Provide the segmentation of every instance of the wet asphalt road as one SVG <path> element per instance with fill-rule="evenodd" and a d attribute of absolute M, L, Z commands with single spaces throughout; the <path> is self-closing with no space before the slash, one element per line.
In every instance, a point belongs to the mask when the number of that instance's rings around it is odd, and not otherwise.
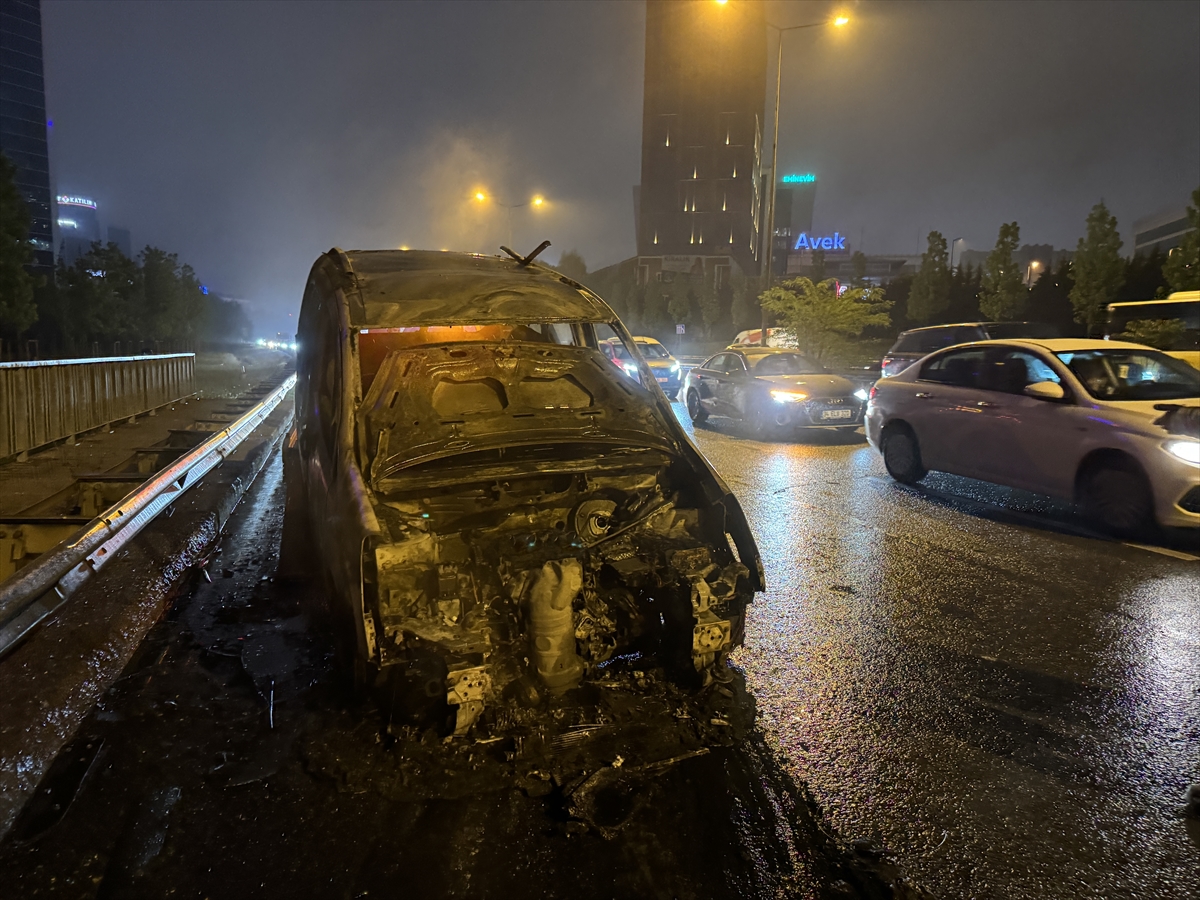
<path fill-rule="evenodd" d="M 393 742 L 376 706 L 352 702 L 335 673 L 333 643 L 322 627 L 315 578 L 298 583 L 277 578 L 286 493 L 278 457 L 251 488 L 201 577 L 197 572 L 52 769 L 0 851 L 0 896 L 7 898 L 304 897 L 641 898 L 884 897 L 899 873 L 890 861 L 863 858 L 831 838 L 812 800 L 780 770 L 761 738 L 750 731 L 753 707 L 736 680 L 709 693 L 709 715 L 721 718 L 728 734 L 707 747 L 670 747 L 671 735 L 691 731 L 668 706 L 641 731 L 626 732 L 609 748 L 598 735 L 573 756 L 570 749 L 508 765 L 498 745 L 442 742 L 428 734 L 418 744 Z M 656 715 L 654 690 L 647 694 L 647 716 Z"/>
<path fill-rule="evenodd" d="M 931 475 L 919 490 L 891 483 L 878 456 L 862 439 L 823 434 L 768 444 L 745 438 L 731 423 L 714 420 L 693 432 L 696 442 L 742 500 L 765 562 L 769 590 L 751 610 L 745 647 L 736 655 L 758 704 L 760 726 L 792 775 L 810 788 L 834 827 L 848 837 L 873 836 L 898 854 L 908 872 L 941 897 L 1179 898 L 1200 896 L 1200 820 L 1183 815 L 1186 786 L 1200 780 L 1200 560 L 1194 536 L 1158 552 L 1103 539 L 1087 531 L 1071 510 L 1042 498 L 952 476 Z"/>
<path fill-rule="evenodd" d="M 555 784 L 533 778 L 428 796 L 427 784 L 452 785 L 469 774 L 462 758 L 440 771 L 399 766 L 369 711 L 347 709 L 330 680 L 330 644 L 308 616 L 301 591 L 272 581 L 282 525 L 281 467 L 269 466 L 238 512 L 205 581 L 195 578 L 63 757 L 46 793 L 0 852 L 4 897 L 298 896 L 675 897 L 865 896 L 872 882 L 826 838 L 825 822 L 847 839 L 872 838 L 892 851 L 904 872 L 940 897 L 1186 897 L 1200 884 L 1200 822 L 1183 816 L 1184 788 L 1200 776 L 1200 562 L 1099 539 L 1083 530 L 1070 511 L 1043 500 L 959 479 L 935 476 L 919 491 L 895 486 L 863 440 L 826 435 L 763 444 L 718 421 L 694 437 L 740 497 L 757 535 L 771 589 L 751 608 L 746 645 L 738 654 L 769 751 L 753 738 L 684 762 L 608 795 L 610 817 L 627 822 L 609 841 L 574 829 Z M 806 785 L 824 810 L 819 818 L 796 782 Z"/>

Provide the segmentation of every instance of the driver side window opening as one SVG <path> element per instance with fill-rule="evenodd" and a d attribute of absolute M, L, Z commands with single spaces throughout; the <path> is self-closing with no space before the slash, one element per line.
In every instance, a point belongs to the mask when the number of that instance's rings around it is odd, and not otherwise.
<path fill-rule="evenodd" d="M 921 369 L 919 380 L 933 382 L 956 387 L 976 388 L 982 386 L 985 355 L 984 348 L 972 348 L 964 350 L 948 352 L 925 363 Z"/>

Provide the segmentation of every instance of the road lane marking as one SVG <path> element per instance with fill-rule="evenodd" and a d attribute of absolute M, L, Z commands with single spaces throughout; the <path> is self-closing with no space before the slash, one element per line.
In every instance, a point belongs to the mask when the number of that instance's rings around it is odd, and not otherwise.
<path fill-rule="evenodd" d="M 1200 561 L 1200 556 L 1198 556 L 1167 548 L 1148 545 L 1144 545 L 1130 542 L 1123 542 L 1125 546 L 1147 551 L 1186 561 Z"/>

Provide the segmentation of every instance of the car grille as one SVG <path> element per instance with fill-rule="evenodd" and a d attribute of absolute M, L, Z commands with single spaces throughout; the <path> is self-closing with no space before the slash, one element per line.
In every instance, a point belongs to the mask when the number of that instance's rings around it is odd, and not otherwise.
<path fill-rule="evenodd" d="M 1200 485 L 1190 489 L 1178 502 L 1178 506 L 1187 512 L 1200 514 Z"/>

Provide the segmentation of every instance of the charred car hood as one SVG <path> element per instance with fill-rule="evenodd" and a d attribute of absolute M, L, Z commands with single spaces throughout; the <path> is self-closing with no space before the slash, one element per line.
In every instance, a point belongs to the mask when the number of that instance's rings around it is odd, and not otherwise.
<path fill-rule="evenodd" d="M 821 373 L 810 375 L 789 375 L 757 376 L 755 380 L 771 388 L 799 389 L 804 391 L 811 397 L 840 397 L 852 395 L 857 388 L 850 380 L 837 375 Z"/>
<path fill-rule="evenodd" d="M 487 449 L 546 443 L 571 443 L 649 448 L 677 455 L 679 448 L 671 437 L 672 430 L 649 396 L 617 371 L 601 353 L 587 348 L 553 345 L 481 343 L 423 347 L 396 351 L 386 357 L 359 409 L 360 442 L 373 481 L 422 462 Z"/>

